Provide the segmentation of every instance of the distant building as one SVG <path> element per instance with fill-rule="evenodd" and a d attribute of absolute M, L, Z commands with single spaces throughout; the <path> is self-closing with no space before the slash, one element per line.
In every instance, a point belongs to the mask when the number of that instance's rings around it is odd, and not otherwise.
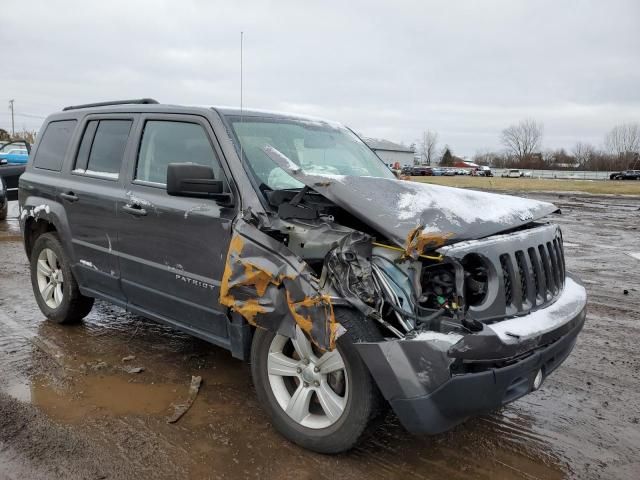
<path fill-rule="evenodd" d="M 463 159 L 459 157 L 453 156 L 453 162 L 452 166 L 458 168 L 465 168 L 469 169 L 470 168 L 475 169 L 479 168 L 479 165 L 473 162 L 468 161 Z"/>
<path fill-rule="evenodd" d="M 362 137 L 363 139 L 368 146 L 382 159 L 384 163 L 393 167 L 397 162 L 400 167 L 414 165 L 414 160 L 415 152 L 410 148 L 387 140 Z"/>

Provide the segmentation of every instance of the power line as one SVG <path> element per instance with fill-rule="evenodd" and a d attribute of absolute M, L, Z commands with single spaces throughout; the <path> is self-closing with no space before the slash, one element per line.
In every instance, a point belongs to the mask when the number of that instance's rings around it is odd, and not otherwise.
<path fill-rule="evenodd" d="M 15 113 L 16 116 L 20 116 L 28 118 L 39 119 L 45 119 L 46 117 L 44 116 L 26 113 Z"/>

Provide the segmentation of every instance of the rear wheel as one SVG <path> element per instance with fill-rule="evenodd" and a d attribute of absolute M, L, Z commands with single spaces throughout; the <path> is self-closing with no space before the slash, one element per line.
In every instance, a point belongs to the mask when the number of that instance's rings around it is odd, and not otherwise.
<path fill-rule="evenodd" d="M 6 200 L 1 208 L 0 206 L 0 220 L 5 220 L 7 216 L 8 212 L 8 203 Z"/>
<path fill-rule="evenodd" d="M 384 404 L 377 387 L 353 344 L 357 341 L 373 341 L 382 339 L 377 329 L 361 316 L 350 310 L 336 310 L 336 318 L 348 331 L 337 340 L 337 348 L 330 352 L 321 352 L 311 344 L 300 328 L 296 326 L 296 335 L 293 339 L 273 332 L 258 329 L 255 334 L 252 347 L 252 374 L 258 398 L 271 417 L 275 428 L 287 438 L 300 446 L 322 453 L 338 453 L 349 449 L 355 445 L 371 420 L 380 413 Z"/>
<path fill-rule="evenodd" d="M 74 323 L 79 321 L 89 313 L 93 305 L 94 299 L 81 294 L 70 267 L 70 263 L 63 250 L 61 243 L 54 233 L 46 233 L 37 238 L 32 251 L 30 261 L 32 286 L 36 300 L 43 314 L 50 320 L 57 323 Z"/>

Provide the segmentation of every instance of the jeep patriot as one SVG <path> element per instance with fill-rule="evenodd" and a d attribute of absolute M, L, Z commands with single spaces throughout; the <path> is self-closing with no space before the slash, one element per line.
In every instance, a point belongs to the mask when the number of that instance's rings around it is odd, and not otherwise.
<path fill-rule="evenodd" d="M 353 131 L 338 123 L 295 115 L 246 110 L 163 105 L 149 98 L 68 107 L 47 117 L 19 185 L 20 220 L 35 298 L 45 317 L 59 324 L 78 322 L 89 313 L 96 298 L 116 304 L 133 313 L 176 328 L 229 350 L 234 357 L 250 361 L 257 398 L 280 433 L 300 446 L 323 453 L 338 453 L 354 446 L 372 420 L 390 406 L 404 426 L 413 433 L 437 434 L 475 415 L 490 412 L 533 391 L 568 357 L 585 322 L 586 289 L 566 271 L 561 230 L 548 219 L 558 208 L 547 202 L 399 180 Z"/>

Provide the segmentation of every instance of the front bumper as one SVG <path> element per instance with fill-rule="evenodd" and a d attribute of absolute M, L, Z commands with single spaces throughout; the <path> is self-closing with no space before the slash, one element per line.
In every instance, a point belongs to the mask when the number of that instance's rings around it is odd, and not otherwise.
<path fill-rule="evenodd" d="M 540 370 L 544 379 L 565 360 L 573 348 L 586 319 L 586 291 L 569 276 L 565 288 L 554 304 L 525 316 L 488 325 L 478 334 L 458 335 L 427 332 L 411 339 L 373 343 L 359 343 L 357 348 L 382 392 L 407 430 L 413 433 L 437 434 L 447 430 L 472 416 L 489 412 L 517 399 L 533 390 L 533 379 Z"/>

